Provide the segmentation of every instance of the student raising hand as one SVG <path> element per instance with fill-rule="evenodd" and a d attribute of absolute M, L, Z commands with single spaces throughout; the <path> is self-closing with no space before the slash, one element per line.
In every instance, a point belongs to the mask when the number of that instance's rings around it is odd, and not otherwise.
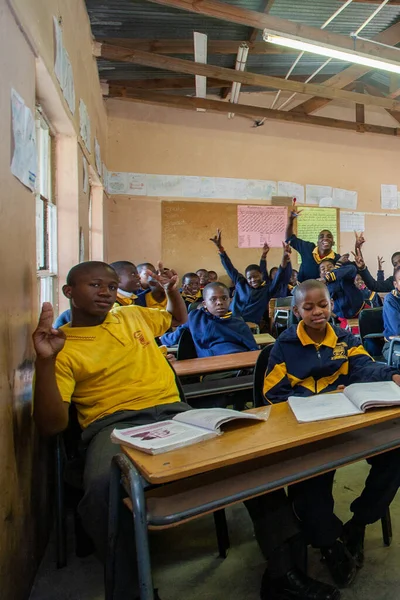
<path fill-rule="evenodd" d="M 365 269 L 365 263 L 360 248 L 356 248 L 356 252 L 354 253 L 353 251 L 352 253 L 354 257 L 354 261 L 358 269 L 362 270 Z"/>
<path fill-rule="evenodd" d="M 53 328 L 54 313 L 52 305 L 48 302 L 44 302 L 37 327 L 33 334 L 33 343 L 38 358 L 44 359 L 54 357 L 63 349 L 66 337 L 63 331 L 59 330 Z"/>
<path fill-rule="evenodd" d="M 357 231 L 354 231 L 355 237 L 355 248 L 357 252 L 357 249 L 361 249 L 362 245 L 365 243 L 364 232 L 360 232 L 358 235 Z"/>
<path fill-rule="evenodd" d="M 289 243 L 282 242 L 283 252 L 282 262 L 281 264 L 282 268 L 286 268 L 291 259 L 291 251 L 292 251 L 291 247 Z"/>
<path fill-rule="evenodd" d="M 164 270 L 161 262 L 158 262 L 158 268 L 157 273 L 151 273 L 151 279 L 157 282 L 166 292 L 170 292 L 178 289 L 178 285 L 179 279 L 177 273 L 173 270 Z"/>
<path fill-rule="evenodd" d="M 222 231 L 219 229 L 217 229 L 217 234 L 212 238 L 210 238 L 210 242 L 211 240 L 217 247 L 219 251 L 223 251 L 222 240 Z"/>
<path fill-rule="evenodd" d="M 270 249 L 270 248 L 267 242 L 266 241 L 263 245 L 262 254 L 262 259 L 265 259 Z"/>

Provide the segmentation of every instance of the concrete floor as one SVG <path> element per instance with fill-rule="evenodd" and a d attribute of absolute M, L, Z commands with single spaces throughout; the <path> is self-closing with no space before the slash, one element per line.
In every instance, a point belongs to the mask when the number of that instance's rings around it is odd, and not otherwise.
<path fill-rule="evenodd" d="M 221 560 L 217 556 L 213 517 L 206 517 L 168 531 L 152 533 L 151 538 L 154 582 L 163 600 L 257 600 L 259 596 L 259 586 L 265 564 L 252 534 L 251 522 L 243 505 L 238 505 L 227 510 L 227 516 L 231 542 L 231 547 L 227 559 Z M 383 546 L 380 522 L 368 527 L 365 546 L 366 552 L 365 566 L 359 573 L 352 587 L 342 592 L 341 600 L 400 600 L 400 495 L 398 494 L 391 507 L 391 512 L 394 538 L 390 549 Z M 57 571 L 54 560 L 54 540 L 52 540 L 37 575 L 30 600 L 104 600 L 102 567 L 93 556 L 79 560 L 71 551 L 66 568 Z M 367 464 L 363 462 L 342 469 L 337 473 L 335 486 L 336 512 L 344 522 L 350 517 L 349 505 L 361 489 L 368 470 Z M 329 576 L 316 551 L 311 549 L 309 553 L 309 572 L 311 576 L 330 582 Z"/>

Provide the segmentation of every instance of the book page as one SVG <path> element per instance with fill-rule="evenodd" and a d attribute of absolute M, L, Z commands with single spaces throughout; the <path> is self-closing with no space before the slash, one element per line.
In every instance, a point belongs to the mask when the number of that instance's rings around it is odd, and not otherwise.
<path fill-rule="evenodd" d="M 173 420 L 205 429 L 214 431 L 218 431 L 221 425 L 227 422 L 238 419 L 246 419 L 262 421 L 267 420 L 269 413 L 264 413 L 260 415 L 249 413 L 245 413 L 229 409 L 221 408 L 211 408 L 209 409 L 195 409 L 181 413 L 173 417 Z"/>
<path fill-rule="evenodd" d="M 212 437 L 217 433 L 198 428 L 189 424 L 183 423 L 178 423 L 173 420 L 169 420 L 138 427 L 132 427 L 120 430 L 114 429 L 111 435 L 112 442 L 127 445 L 154 454 L 172 449 Z"/>
<path fill-rule="evenodd" d="M 337 418 L 362 413 L 363 411 L 354 406 L 350 400 L 342 393 L 334 393 L 332 394 L 323 394 L 307 397 L 296 397 L 292 396 L 288 398 L 288 402 L 298 422 L 302 423 Z"/>
<path fill-rule="evenodd" d="M 392 381 L 388 381 L 386 382 L 376 382 L 352 384 L 345 389 L 345 393 L 346 395 L 356 407 L 364 411 L 368 408 L 378 406 L 387 406 L 399 404 L 400 406 L 400 388 Z"/>

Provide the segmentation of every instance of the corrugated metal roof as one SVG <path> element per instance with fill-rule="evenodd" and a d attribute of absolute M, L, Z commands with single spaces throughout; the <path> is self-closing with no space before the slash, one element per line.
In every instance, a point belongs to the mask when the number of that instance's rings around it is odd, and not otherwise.
<path fill-rule="evenodd" d="M 207 34 L 210 40 L 228 40 L 239 41 L 248 39 L 252 29 L 247 27 L 143 1 L 131 0 L 85 0 L 94 37 L 98 39 L 111 38 L 118 38 L 159 40 L 166 39 L 193 40 L 193 31 L 199 31 Z M 315 27 L 319 27 L 343 4 L 342 0 L 275 0 L 269 14 Z M 132 80 L 171 77 L 178 78 L 180 74 L 174 72 L 131 64 L 98 59 L 99 76 L 110 81 L 120 79 Z M 371 14 L 376 8 L 377 4 L 354 2 L 347 7 L 327 26 L 326 30 L 348 35 L 359 27 Z M 284 76 L 292 64 L 297 54 L 256 55 L 249 53 L 246 70 L 257 73 L 280 76 Z M 361 35 L 367 38 L 372 37 L 400 20 L 400 5 L 392 5 L 388 4 L 381 11 L 363 30 Z M 319 56 L 306 54 L 293 71 L 293 75 L 308 75 L 314 71 L 326 60 Z M 208 56 L 208 64 L 233 68 L 235 63 L 235 55 L 218 55 Z M 232 0 L 226 3 L 261 12 L 265 0 Z M 349 65 L 339 61 L 332 61 L 321 72 L 325 75 L 334 75 Z M 375 84 L 388 85 L 388 75 L 374 71 L 368 76 Z M 183 59 L 192 60 L 192 55 L 181 55 Z"/>

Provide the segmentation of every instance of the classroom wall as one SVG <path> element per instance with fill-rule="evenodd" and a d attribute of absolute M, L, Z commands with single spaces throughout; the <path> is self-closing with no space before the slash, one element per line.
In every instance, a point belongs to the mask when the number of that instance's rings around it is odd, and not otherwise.
<path fill-rule="evenodd" d="M 90 54 L 91 36 L 83 0 L 54 1 L 34 0 L 0 0 L 0 70 L 2 77 L 0 92 L 0 178 L 2 193 L 0 197 L 0 248 L 3 282 L 0 298 L 0 334 L 1 338 L 0 369 L 0 543 L 0 576 L 2 600 L 25 600 L 29 595 L 30 586 L 47 542 L 52 516 L 49 444 L 38 436 L 31 418 L 32 402 L 31 386 L 33 353 L 31 334 L 37 322 L 38 306 L 36 274 L 35 201 L 33 194 L 11 174 L 10 167 L 13 147 L 12 136 L 10 90 L 14 87 L 33 111 L 35 104 L 35 86 L 41 84 L 42 100 L 56 133 L 56 154 L 68 149 L 67 164 L 59 175 L 70 180 L 64 200 L 70 199 L 73 210 L 81 211 L 81 224 L 85 225 L 86 199 L 81 197 L 78 179 L 78 155 L 77 116 L 72 121 L 53 74 L 52 16 L 57 13 L 63 17 L 64 40 L 69 50 L 74 72 L 76 97 L 85 97 L 91 115 L 92 131 L 96 132 L 106 157 L 106 114 L 103 106 L 96 67 Z M 67 244 L 79 236 L 78 219 L 76 226 L 70 233 Z"/>
<path fill-rule="evenodd" d="M 266 121 L 263 127 L 253 128 L 251 120 L 238 117 L 228 121 L 227 116 L 165 108 L 110 99 L 106 102 L 109 119 L 109 169 L 130 172 L 193 175 L 280 180 L 325 185 L 358 191 L 358 211 L 380 212 L 380 183 L 400 184 L 400 173 L 398 166 L 400 139 L 388 136 L 356 133 L 321 127 Z M 108 200 L 109 214 L 109 259 L 156 260 L 160 251 L 159 240 L 165 238 L 159 204 L 179 199 L 118 196 L 114 196 Z M 384 254 L 388 265 L 391 253 L 397 249 L 397 230 L 400 220 L 393 217 L 367 217 L 365 256 L 374 270 L 377 253 Z M 173 249 L 175 264 L 170 265 L 182 273 L 200 266 L 190 250 L 190 245 L 176 241 Z M 204 229 L 203 236 L 206 241 L 215 228 L 215 210 L 219 215 L 219 223 L 222 229 L 226 228 L 224 204 L 236 201 L 210 200 L 213 205 L 213 225 Z M 354 110 L 340 103 L 329 105 L 317 114 L 354 120 Z M 395 120 L 382 109 L 366 109 L 366 121 L 396 127 Z M 208 269 L 216 268 L 214 247 L 205 241 L 200 263 Z M 228 251 L 236 255 L 239 268 L 243 269 L 250 260 L 256 260 L 260 251 L 243 251 L 237 255 L 237 248 L 227 247 Z M 266 94 L 252 97 L 244 94 L 243 103 L 271 103 Z M 341 251 L 349 251 L 353 245 L 352 234 L 341 234 Z M 161 247 L 162 258 L 170 262 L 171 247 Z M 197 218 L 190 225 L 195 237 L 199 232 Z M 271 267 L 279 259 L 276 250 L 270 258 Z"/>

